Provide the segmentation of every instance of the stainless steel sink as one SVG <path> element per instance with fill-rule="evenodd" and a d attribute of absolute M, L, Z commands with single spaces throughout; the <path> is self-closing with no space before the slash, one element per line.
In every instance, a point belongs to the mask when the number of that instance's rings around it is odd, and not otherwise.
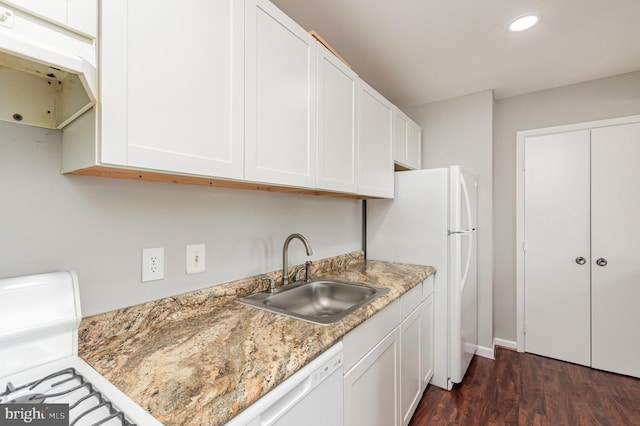
<path fill-rule="evenodd" d="M 253 294 L 239 299 L 236 302 L 287 316 L 322 325 L 328 325 L 338 321 L 357 309 L 389 291 L 389 289 L 367 285 L 331 280 L 316 280 L 309 283 L 294 284 L 278 289 L 276 293 L 265 292 Z"/>

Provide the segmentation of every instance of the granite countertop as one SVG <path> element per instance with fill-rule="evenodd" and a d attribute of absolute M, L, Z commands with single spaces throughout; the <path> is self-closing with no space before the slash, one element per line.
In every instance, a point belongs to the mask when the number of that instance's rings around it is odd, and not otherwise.
<path fill-rule="evenodd" d="M 79 332 L 79 355 L 116 386 L 160 421 L 168 425 L 202 424 L 217 425 L 225 422 L 276 386 L 338 341 L 344 335 L 435 272 L 431 267 L 367 260 L 363 259 L 362 252 L 355 252 L 344 256 L 314 263 L 313 278 L 329 278 L 388 287 L 389 292 L 333 325 L 322 326 L 234 303 L 235 298 L 265 289 L 261 277 L 276 276 L 275 272 L 182 295 L 114 311 L 83 319 Z"/>

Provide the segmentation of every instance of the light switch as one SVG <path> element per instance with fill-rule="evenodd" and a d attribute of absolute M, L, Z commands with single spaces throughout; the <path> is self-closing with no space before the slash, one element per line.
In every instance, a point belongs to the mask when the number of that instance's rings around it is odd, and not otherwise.
<path fill-rule="evenodd" d="M 206 259 L 205 244 L 196 244 L 192 245 L 187 245 L 186 254 L 186 274 L 192 274 L 204 272 L 206 269 Z"/>

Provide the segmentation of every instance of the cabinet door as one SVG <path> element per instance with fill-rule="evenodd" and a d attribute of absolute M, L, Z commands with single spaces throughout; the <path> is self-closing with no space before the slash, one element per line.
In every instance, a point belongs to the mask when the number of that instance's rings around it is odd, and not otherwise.
<path fill-rule="evenodd" d="M 420 342 L 421 346 L 420 355 L 421 359 L 420 364 L 421 386 L 421 390 L 424 391 L 428 385 L 433 375 L 433 302 L 433 294 L 430 294 L 424 301 L 422 307 L 422 315 L 421 319 L 422 323 L 421 338 Z"/>
<path fill-rule="evenodd" d="M 97 22 L 98 18 L 97 9 L 97 0 L 4 0 L 3 2 L 21 9 L 33 15 L 84 34 L 89 36 L 94 39 L 97 34 Z"/>
<path fill-rule="evenodd" d="M 49 0 L 45 1 L 39 0 L 10 0 L 6 2 L 37 16 L 62 24 L 66 24 L 67 0 Z"/>
<path fill-rule="evenodd" d="M 407 158 L 407 121 L 405 116 L 396 108 L 394 115 L 394 127 L 393 150 L 393 158 L 395 163 L 407 168 L 406 162 Z"/>
<path fill-rule="evenodd" d="M 393 142 L 394 150 L 394 162 L 402 169 L 421 169 L 421 128 L 401 111 L 395 107 L 394 120 L 394 138 Z"/>
<path fill-rule="evenodd" d="M 394 171 L 392 155 L 393 125 L 393 105 L 363 81 L 359 79 L 358 97 L 358 193 L 362 195 L 387 198 L 393 198 L 394 188 Z"/>
<path fill-rule="evenodd" d="M 640 364 L 639 360 L 640 346 L 640 310 L 637 305 L 640 300 L 640 264 L 637 257 L 640 252 L 640 192 L 637 188 L 640 177 L 638 162 L 640 155 L 640 123 L 629 124 L 592 129 L 591 154 L 592 234 L 591 266 L 592 288 L 591 320 L 592 328 L 592 367 L 640 378 Z"/>
<path fill-rule="evenodd" d="M 422 327 L 423 306 L 421 303 L 402 323 L 400 329 L 401 330 L 400 337 L 400 368 L 401 372 L 400 379 L 400 394 L 401 400 L 400 407 L 401 417 L 400 421 L 403 426 L 408 424 L 420 400 L 422 393 L 422 380 L 420 367 L 423 332 Z"/>
<path fill-rule="evenodd" d="M 421 169 L 421 127 L 414 122 L 409 120 L 407 124 L 407 163 L 410 168 L 415 169 Z"/>
<path fill-rule="evenodd" d="M 102 162 L 165 171 L 229 178 L 242 178 L 243 171 L 243 3 L 232 0 L 209 2 L 188 0 L 180 4 L 184 24 L 176 28 L 166 12 L 175 9 L 175 3 L 164 0 L 112 0 L 103 3 L 101 48 L 102 60 Z"/>
<path fill-rule="evenodd" d="M 388 335 L 352 368 L 344 377 L 344 392 L 345 402 L 344 407 L 345 419 L 344 426 L 399 426 L 399 329 L 397 327 Z"/>
<path fill-rule="evenodd" d="M 318 42 L 318 71 L 317 75 L 318 113 L 317 170 L 317 188 L 352 193 L 357 193 L 356 168 L 357 160 L 356 113 L 357 75 L 325 47 Z"/>
<path fill-rule="evenodd" d="M 315 187 L 316 147 L 316 42 L 314 38 L 267 0 L 246 0 L 246 65 L 245 84 L 246 89 L 245 178 L 253 181 L 304 187 Z"/>
<path fill-rule="evenodd" d="M 583 365 L 590 365 L 590 188 L 590 136 L 589 130 L 530 137 L 525 139 L 525 248 L 525 351 Z"/>

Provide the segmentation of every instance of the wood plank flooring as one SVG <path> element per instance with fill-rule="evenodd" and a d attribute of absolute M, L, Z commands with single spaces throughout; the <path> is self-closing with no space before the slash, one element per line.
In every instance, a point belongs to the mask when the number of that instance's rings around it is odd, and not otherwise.
<path fill-rule="evenodd" d="M 532 425 L 574 426 L 591 425 L 640 426 L 640 379 L 613 374 L 530 354 L 524 354 L 504 349 L 497 349 L 495 361 L 476 356 L 472 362 L 462 385 L 456 385 L 451 392 L 429 385 L 408 426 L 441 425 Z"/>

